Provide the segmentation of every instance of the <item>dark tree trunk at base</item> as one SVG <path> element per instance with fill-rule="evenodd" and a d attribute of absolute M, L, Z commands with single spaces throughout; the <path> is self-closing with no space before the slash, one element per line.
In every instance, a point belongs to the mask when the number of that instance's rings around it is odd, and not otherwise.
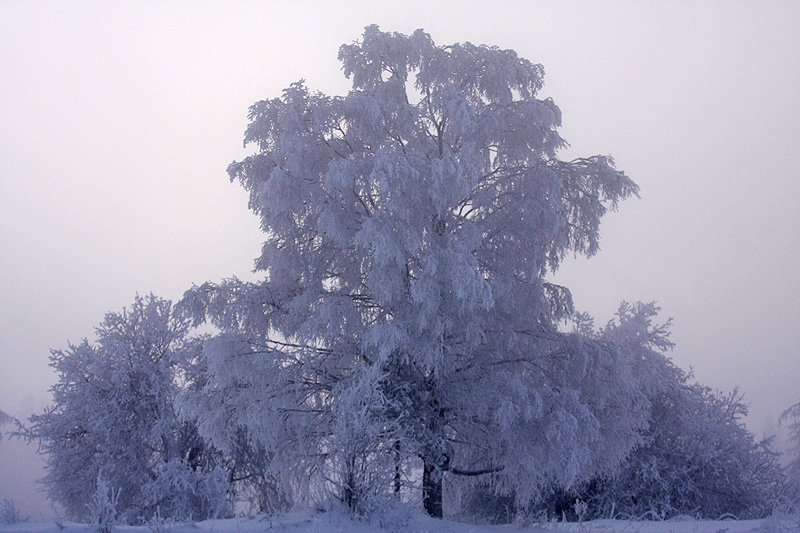
<path fill-rule="evenodd" d="M 400 447 L 400 443 L 397 439 L 394 444 L 395 458 L 395 470 L 393 484 L 394 493 L 399 495 L 401 488 L 401 466 Z"/>
<path fill-rule="evenodd" d="M 443 518 L 442 493 L 442 476 L 441 472 L 433 462 L 426 460 L 423 466 L 423 506 L 426 513 L 430 516 L 436 518 Z"/>
<path fill-rule="evenodd" d="M 423 458 L 423 505 L 424 509 L 429 516 L 436 518 L 443 518 L 443 473 L 449 469 L 449 455 L 443 455 L 438 458 L 438 461 L 433 461 L 427 458 Z"/>

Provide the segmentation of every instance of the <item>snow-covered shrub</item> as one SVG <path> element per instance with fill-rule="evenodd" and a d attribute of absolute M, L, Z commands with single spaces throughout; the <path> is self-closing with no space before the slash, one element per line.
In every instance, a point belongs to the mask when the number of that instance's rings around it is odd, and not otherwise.
<path fill-rule="evenodd" d="M 23 516 L 21 511 L 15 504 L 13 500 L 4 498 L 0 502 L 0 524 L 14 524 L 20 522 L 27 521 L 28 517 Z"/>
<path fill-rule="evenodd" d="M 383 504 L 375 513 L 373 522 L 377 522 L 381 529 L 393 533 L 403 533 L 413 530 L 409 525 L 416 512 L 410 504 L 399 499 L 394 499 L 390 500 L 382 500 Z"/>
<path fill-rule="evenodd" d="M 231 516 L 232 510 L 228 495 L 229 486 L 226 474 L 220 466 L 209 472 L 199 471 L 193 468 L 181 459 L 174 458 L 158 467 L 157 478 L 146 486 L 145 490 L 150 507 L 155 506 L 158 515 L 177 520 L 188 521 Z"/>
<path fill-rule="evenodd" d="M 581 519 L 581 511 L 585 519 L 625 518 L 630 519 L 664 520 L 679 516 L 714 519 L 724 516 L 734 516 L 738 518 L 759 518 L 767 516 L 773 511 L 783 492 L 783 476 L 775 453 L 769 449 L 769 441 L 757 442 L 740 421 L 747 410 L 738 393 L 722 394 L 688 381 L 688 376 L 678 372 L 679 380 L 653 398 L 650 425 L 643 433 L 644 442 L 632 452 L 616 472 L 567 489 L 555 485 L 518 512 L 539 513 L 572 521 Z M 473 498 L 470 503 L 482 503 L 485 507 L 471 512 L 487 521 L 498 521 L 508 514 L 500 500 L 491 498 L 482 502 Z M 584 502 L 585 507 L 577 508 L 578 502 Z"/>
<path fill-rule="evenodd" d="M 157 507 L 156 512 L 146 523 L 147 528 L 153 533 L 171 533 L 172 530 L 177 521 L 171 517 L 164 517 L 161 515 L 160 508 Z"/>
<path fill-rule="evenodd" d="M 114 529 L 117 523 L 117 509 L 121 492 L 121 489 L 115 489 L 102 477 L 102 472 L 98 472 L 95 490 L 90 501 L 86 505 L 91 528 L 94 533 L 111 533 Z"/>
<path fill-rule="evenodd" d="M 597 476 L 611 476 L 623 465 L 631 448 L 642 443 L 650 411 L 650 396 L 663 388 L 672 371 L 663 353 L 672 347 L 669 337 L 669 320 L 664 324 L 653 323 L 659 309 L 652 303 L 629 304 L 622 302 L 616 319 L 599 330 L 595 330 L 592 319 L 582 312 L 572 315 L 573 333 L 562 338 L 560 344 L 553 342 L 552 350 L 560 355 L 559 363 L 548 366 L 547 375 L 551 383 L 558 379 L 557 400 L 546 394 L 539 395 L 539 413 L 529 425 L 539 432 L 521 432 L 518 437 L 531 442 L 516 448 L 519 452 L 518 462 L 541 465 L 536 474 L 538 483 L 530 483 L 527 491 L 521 491 L 518 484 L 503 482 L 502 477 L 506 472 L 495 474 L 487 480 L 486 476 L 469 479 L 453 484 L 461 492 L 459 508 L 472 521 L 508 524 L 516 515 L 565 517 L 576 520 L 575 493 Z M 505 384 L 496 385 L 501 390 L 519 378 L 508 375 Z M 590 467 L 581 466 L 581 462 L 593 460 Z M 593 406 L 590 412 L 582 408 L 584 403 Z M 603 455 L 595 459 L 587 450 Z M 571 468 L 557 469 L 555 465 L 567 465 Z M 561 447 L 546 444 L 564 443 Z M 587 517 L 591 511 L 582 509 Z"/>

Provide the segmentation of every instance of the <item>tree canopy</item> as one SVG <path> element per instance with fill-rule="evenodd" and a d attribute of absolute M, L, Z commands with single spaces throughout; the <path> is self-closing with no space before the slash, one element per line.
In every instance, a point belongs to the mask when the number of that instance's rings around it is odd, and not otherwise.
<path fill-rule="evenodd" d="M 199 323 L 208 318 L 224 332 L 206 347 L 212 371 L 206 391 L 229 399 L 208 435 L 214 439 L 245 426 L 264 446 L 285 451 L 284 439 L 301 444 L 292 463 L 326 474 L 350 498 L 365 489 L 386 464 L 396 477 L 421 458 L 425 510 L 441 517 L 441 473 L 493 474 L 498 486 L 513 485 L 520 494 L 530 495 L 545 480 L 566 483 L 617 464 L 634 443 L 646 409 L 623 354 L 611 345 L 560 331 L 557 323 L 573 310 L 569 291 L 544 279 L 568 253 L 592 255 L 599 249 L 599 220 L 620 201 L 637 193 L 637 186 L 604 155 L 565 161 L 556 156 L 566 143 L 558 134 L 562 113 L 550 98 L 539 98 L 544 69 L 509 50 L 467 43 L 438 47 L 423 30 L 408 36 L 369 26 L 359 42 L 341 47 L 339 56 L 353 89 L 345 96 L 333 97 L 310 91 L 302 81 L 293 84 L 279 97 L 252 105 L 244 142 L 257 148 L 253 155 L 228 167 L 229 176 L 250 192 L 249 206 L 259 217 L 266 238 L 255 268 L 265 274 L 262 282 L 246 283 L 235 279 L 197 286 L 186 294 L 181 308 Z M 353 447 L 349 444 L 355 433 L 374 442 Z"/>

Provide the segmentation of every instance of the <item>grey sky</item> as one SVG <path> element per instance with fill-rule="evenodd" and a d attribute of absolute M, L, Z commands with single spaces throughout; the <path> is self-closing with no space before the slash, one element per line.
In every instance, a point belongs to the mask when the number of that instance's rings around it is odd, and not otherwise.
<path fill-rule="evenodd" d="M 246 278 L 262 241 L 257 221 L 247 210 L 246 193 L 227 181 L 225 166 L 245 153 L 241 144 L 249 104 L 275 95 L 300 77 L 322 92 L 340 94 L 349 88 L 336 59 L 339 45 L 358 39 L 367 23 L 406 33 L 424 27 L 438 44 L 467 41 L 515 49 L 521 56 L 543 64 L 547 73 L 543 96 L 552 96 L 564 113 L 562 135 L 573 145 L 566 155 L 610 154 L 641 187 L 642 199 L 628 201 L 601 227 L 602 250 L 594 259 L 569 261 L 555 278 L 571 288 L 577 305 L 605 322 L 621 300 L 658 300 L 666 317 L 674 317 L 674 360 L 683 368 L 693 367 L 700 382 L 726 390 L 738 385 L 752 404 L 749 427 L 757 433 L 769 428 L 783 409 L 800 399 L 800 126 L 800 3 L 796 2 L 258 2 L 8 2 L 0 0 L 0 408 L 19 417 L 43 406 L 54 377 L 47 366 L 49 351 L 90 336 L 105 312 L 129 305 L 138 291 L 176 299 L 192 284 L 234 275 Z"/>

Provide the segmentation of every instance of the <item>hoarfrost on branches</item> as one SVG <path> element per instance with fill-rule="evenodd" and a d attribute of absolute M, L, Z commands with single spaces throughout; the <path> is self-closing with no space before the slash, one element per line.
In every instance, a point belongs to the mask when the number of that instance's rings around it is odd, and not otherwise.
<path fill-rule="evenodd" d="M 595 340 L 615 346 L 628 359 L 636 386 L 647 398 L 648 425 L 641 429 L 642 440 L 612 473 L 603 473 L 570 488 L 554 482 L 531 500 L 514 500 L 506 495 L 493 495 L 483 481 L 462 490 L 458 498 L 462 515 L 474 521 L 494 522 L 507 521 L 517 513 L 565 517 L 570 520 L 616 518 L 663 520 L 682 515 L 716 519 L 722 516 L 749 518 L 769 516 L 782 491 L 784 478 L 775 453 L 769 449 L 769 440 L 758 443 L 741 422 L 748 409 L 738 391 L 723 395 L 691 381 L 691 377 L 675 366 L 665 355 L 673 346 L 669 338 L 671 321 L 656 323 L 658 309 L 654 303 L 623 303 L 613 320 L 596 331 L 589 316 L 578 313 L 573 317 L 575 331 Z"/>
<path fill-rule="evenodd" d="M 493 487 L 529 498 L 546 482 L 567 485 L 615 467 L 636 442 L 646 417 L 646 399 L 636 388 L 626 356 L 615 345 L 560 331 L 557 323 L 572 311 L 570 292 L 545 280 L 567 254 L 593 255 L 599 248 L 599 221 L 638 188 L 606 155 L 562 161 L 556 155 L 567 144 L 558 134 L 562 113 L 550 98 L 539 98 L 544 69 L 508 50 L 466 43 L 439 47 L 421 29 L 408 36 L 368 26 L 361 41 L 341 47 L 339 57 L 354 86 L 345 97 L 332 97 L 310 91 L 301 80 L 286 89 L 281 97 L 253 104 L 244 143 L 258 148 L 252 156 L 230 165 L 227 172 L 250 193 L 249 206 L 260 218 L 266 238 L 255 268 L 265 274 L 263 281 L 249 284 L 235 279 L 193 287 L 180 306 L 198 324 L 208 319 L 223 332 L 204 346 L 209 379 L 195 392 L 209 418 L 200 422 L 200 432 L 222 447 L 241 431 L 273 456 L 273 467 L 295 471 L 294 479 L 330 485 L 354 509 L 360 494 L 392 494 L 411 489 L 404 472 L 422 469 L 422 500 L 427 513 L 442 516 L 443 476 L 489 476 Z M 293 487 L 298 494 L 313 492 L 310 487 Z"/>
<path fill-rule="evenodd" d="M 112 495 L 115 520 L 141 523 L 159 510 L 179 518 L 203 518 L 228 514 L 225 481 L 214 469 L 218 460 L 202 443 L 194 426 L 181 420 L 173 404 L 178 390 L 178 361 L 189 359 L 200 346 L 198 340 L 187 337 L 189 323 L 173 316 L 171 303 L 151 295 L 136 298 L 132 306 L 120 313 L 108 313 L 96 331 L 97 343 L 84 342 L 52 352 L 51 365 L 58 373 L 58 382 L 51 388 L 55 405 L 29 418 L 30 426 L 20 428 L 21 437 L 38 442 L 45 456 L 47 474 L 42 481 L 51 500 L 63 506 L 70 518 L 89 519 L 103 502 L 97 499 L 100 493 Z"/>
<path fill-rule="evenodd" d="M 98 472 L 96 486 L 96 490 L 87 506 L 89 514 L 91 526 L 91 530 L 95 533 L 110 533 L 115 530 L 117 519 L 117 507 L 121 493 L 121 489 L 114 490 L 106 481 L 102 476 L 102 472 Z"/>
<path fill-rule="evenodd" d="M 98 530 L 109 531 L 117 521 L 164 526 L 165 521 L 230 515 L 234 503 L 272 514 L 334 495 L 355 515 L 378 517 L 380 524 L 408 523 L 407 503 L 419 503 L 434 518 L 466 508 L 472 520 L 510 520 L 515 514 L 554 513 L 579 519 L 616 515 L 662 518 L 678 514 L 760 516 L 768 512 L 784 481 L 768 442 L 756 443 L 740 422 L 746 408 L 737 392 L 724 396 L 694 383 L 668 360 L 670 322 L 658 323 L 655 303 L 622 303 L 614 320 L 597 329 L 590 316 L 574 311 L 570 291 L 547 280 L 568 254 L 591 256 L 599 250 L 599 220 L 639 189 L 606 155 L 559 160 L 561 112 L 551 98 L 541 98 L 544 69 L 508 50 L 465 43 L 439 47 L 421 29 L 408 36 L 368 26 L 360 41 L 341 47 L 339 57 L 353 88 L 345 97 L 325 96 L 295 82 L 278 98 L 253 104 L 244 140 L 256 152 L 228 167 L 229 176 L 249 192 L 249 207 L 259 216 L 266 239 L 254 266 L 264 277 L 256 283 L 232 279 L 191 287 L 177 307 L 154 296 L 137 298 L 130 310 L 108 314 L 97 330 L 97 339 L 52 352 L 51 364 L 58 374 L 53 406 L 18 427 L 17 435 L 38 441 L 47 458 L 46 489 L 72 518 L 91 519 Z M 799 406 L 784 413 L 797 443 Z M 191 337 L 192 329 L 209 322 L 215 334 Z M 799 487 L 798 459 L 789 468 Z M 12 420 L 0 411 L 0 425 Z"/>

